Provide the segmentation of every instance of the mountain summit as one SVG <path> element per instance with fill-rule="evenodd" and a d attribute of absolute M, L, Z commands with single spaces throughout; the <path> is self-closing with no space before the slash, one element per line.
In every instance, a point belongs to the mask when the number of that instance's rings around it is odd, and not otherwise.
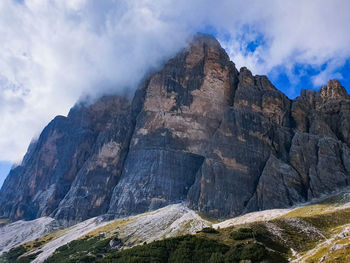
<path fill-rule="evenodd" d="M 103 214 L 119 217 L 156 209 L 173 203 L 184 202 L 190 207 L 212 217 L 232 217 L 246 212 L 266 209 L 287 207 L 310 200 L 348 185 L 350 181 L 350 98 L 339 82 L 332 80 L 319 91 L 305 90 L 296 99 L 291 100 L 273 86 L 266 76 L 255 76 L 245 67 L 238 71 L 216 39 L 207 35 L 197 35 L 189 45 L 166 63 L 161 70 L 147 77 L 136 91 L 132 101 L 120 96 L 104 96 L 91 105 L 79 104 L 72 108 L 67 117 L 58 116 L 48 124 L 37 141 L 31 144 L 21 164 L 11 170 L 0 192 L 0 217 L 15 220 L 36 218 L 49 215 L 70 224 Z"/>

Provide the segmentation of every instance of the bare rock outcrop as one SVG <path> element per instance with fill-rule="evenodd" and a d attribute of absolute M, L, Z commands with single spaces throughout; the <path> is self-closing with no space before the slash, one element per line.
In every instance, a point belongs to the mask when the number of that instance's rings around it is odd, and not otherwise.
<path fill-rule="evenodd" d="M 151 74 L 141 83 L 132 100 L 119 96 L 104 96 L 92 104 L 78 103 L 66 117 L 58 116 L 45 128 L 36 142 L 32 143 L 21 164 L 11 170 L 0 192 L 0 217 L 14 220 L 35 218 L 49 215 L 69 224 L 105 213 L 119 217 L 156 209 L 172 203 L 185 202 L 191 207 L 213 217 L 231 217 L 250 211 L 286 207 L 318 197 L 349 185 L 350 175 L 350 97 L 338 81 L 332 80 L 318 91 L 304 89 L 294 101 L 289 99 L 270 82 L 266 76 L 255 76 L 246 68 L 237 69 L 217 40 L 207 35 L 197 35 L 190 44 L 169 61 L 157 72 Z"/>

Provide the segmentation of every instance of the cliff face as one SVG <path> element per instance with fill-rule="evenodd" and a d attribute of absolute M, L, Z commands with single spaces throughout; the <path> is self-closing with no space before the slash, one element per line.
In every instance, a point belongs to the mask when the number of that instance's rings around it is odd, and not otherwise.
<path fill-rule="evenodd" d="M 167 63 L 161 71 L 151 76 L 144 88 L 143 106 L 138 116 L 128 155 L 121 180 L 115 188 L 111 202 L 109 212 L 123 215 L 142 212 L 149 209 L 155 209 L 173 202 L 185 200 L 189 190 L 195 181 L 195 177 L 205 158 L 208 144 L 220 124 L 224 111 L 231 105 L 237 79 L 237 73 L 233 64 L 215 39 L 202 36 L 196 39 L 189 48 L 185 50 Z"/>
<path fill-rule="evenodd" d="M 71 211 L 65 211 L 73 218 L 81 219 L 98 214 L 109 204 L 109 200 L 104 200 L 111 194 L 107 186 L 114 187 L 121 172 L 121 164 L 126 153 L 131 126 L 129 111 L 130 106 L 128 101 L 122 98 L 110 96 L 102 98 L 92 106 L 77 105 L 70 112 L 68 117 L 58 116 L 45 128 L 36 142 L 32 143 L 21 165 L 12 170 L 4 183 L 0 193 L 0 215 L 14 219 L 29 219 L 52 214 L 62 214 L 66 206 L 75 208 Z M 74 205 L 72 198 L 74 194 Z"/>
<path fill-rule="evenodd" d="M 350 98 L 338 81 L 331 81 L 319 91 L 304 90 L 299 98 L 290 100 L 273 86 L 265 76 L 253 76 L 248 69 L 242 68 L 239 72 L 215 39 L 205 35 L 199 35 L 183 50 L 158 72 L 149 76 L 137 90 L 132 101 L 118 96 L 103 97 L 92 105 L 79 104 L 72 109 L 67 117 L 58 116 L 46 127 L 36 142 L 31 145 L 21 165 L 11 171 L 0 192 L 0 216 L 12 219 L 31 219 L 46 215 L 50 215 L 70 223 L 105 213 L 115 216 L 125 216 L 159 208 L 168 204 L 184 201 L 192 208 L 214 217 L 228 217 L 255 210 L 283 207 L 306 201 L 348 185 L 350 177 Z"/>
<path fill-rule="evenodd" d="M 275 156 L 283 161 L 288 161 L 288 153 L 292 137 L 292 132 L 290 126 L 290 112 L 291 102 L 270 83 L 266 77 L 254 76 L 246 69 L 242 68 L 239 74 L 239 82 L 236 90 L 232 107 L 227 107 L 222 117 L 220 125 L 213 136 L 209 145 L 205 160 L 197 175 L 196 182 L 191 188 L 188 195 L 191 207 L 199 210 L 211 216 L 218 217 L 234 216 L 243 212 L 248 207 L 252 210 L 257 210 L 261 206 L 250 205 L 252 197 L 256 191 L 259 179 L 270 156 Z"/>

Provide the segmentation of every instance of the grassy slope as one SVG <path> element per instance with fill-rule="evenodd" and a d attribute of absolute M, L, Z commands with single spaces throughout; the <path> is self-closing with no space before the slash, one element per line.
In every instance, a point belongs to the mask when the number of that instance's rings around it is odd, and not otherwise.
<path fill-rule="evenodd" d="M 188 235 L 156 241 L 149 244 L 140 245 L 129 249 L 118 251 L 114 250 L 110 244 L 110 239 L 99 241 L 97 237 L 86 237 L 78 241 L 72 242 L 56 251 L 54 255 L 46 261 L 49 263 L 64 262 L 99 262 L 103 263 L 116 262 L 205 262 L 239 262 L 243 259 L 249 259 L 255 262 L 259 262 L 264 259 L 270 262 L 286 262 L 280 253 L 270 252 L 264 244 L 258 241 L 250 228 L 248 235 L 240 228 L 229 228 L 231 229 L 214 230 L 197 233 L 196 235 Z"/>
<path fill-rule="evenodd" d="M 254 262 L 263 258 L 270 262 L 283 262 L 289 259 L 293 262 L 335 262 L 350 262 L 350 208 L 349 204 L 350 198 L 349 193 L 341 193 L 330 197 L 318 202 L 294 209 L 281 217 L 267 221 L 263 221 L 219 229 L 215 231 L 204 231 L 196 234 L 167 239 L 137 246 L 130 249 L 120 250 L 124 240 L 120 240 L 118 235 L 119 227 L 127 224 L 129 220 L 114 222 L 92 232 L 87 235 L 60 248 L 55 253 L 47 262 L 164 262 L 165 258 L 169 262 L 223 262 L 237 262 L 241 259 L 250 259 Z M 28 262 L 36 255 L 29 255 L 27 251 L 32 251 L 51 239 L 55 238 L 55 234 L 26 244 L 12 250 L 1 259 L 5 262 Z M 245 234 L 243 229 L 248 229 Z"/>
<path fill-rule="evenodd" d="M 314 246 L 300 254 L 295 258 L 293 262 L 306 262 L 310 263 L 323 262 L 350 262 L 350 207 L 349 203 L 350 199 L 350 193 L 344 192 L 330 197 L 314 204 L 302 207 L 293 211 L 285 216 L 286 218 L 297 217 L 313 225 L 325 233 L 325 237 L 317 241 Z"/>

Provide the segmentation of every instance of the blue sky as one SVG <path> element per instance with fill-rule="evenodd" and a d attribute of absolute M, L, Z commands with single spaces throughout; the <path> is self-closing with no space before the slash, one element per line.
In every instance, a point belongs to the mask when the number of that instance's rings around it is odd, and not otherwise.
<path fill-rule="evenodd" d="M 11 168 L 12 164 L 8 162 L 0 162 L 0 187 L 2 186 L 3 182 L 5 179 L 7 175 Z"/>
<path fill-rule="evenodd" d="M 26 0 L 2 0 L 0 4 L 0 31 L 2 39 L 0 51 L 0 114 L 1 118 L 0 135 L 0 186 L 11 164 L 20 162 L 31 140 L 39 135 L 44 126 L 56 115 L 66 115 L 69 109 L 80 97 L 88 95 L 95 98 L 103 94 L 118 93 L 126 89 L 133 90 L 142 77 L 149 71 L 159 67 L 185 45 L 188 39 L 196 32 L 210 33 L 217 37 L 237 67 L 246 66 L 255 74 L 266 74 L 276 87 L 293 99 L 305 88 L 318 89 L 330 79 L 339 79 L 349 93 L 350 85 L 350 0 L 286 0 L 282 1 L 276 0 L 220 0 L 216 1 L 202 0 L 172 0 L 168 1 L 160 0 L 56 0 L 48 1 Z"/>
<path fill-rule="evenodd" d="M 313 78 L 321 73 L 322 68 L 315 68 L 308 64 L 296 64 L 292 69 L 292 73 L 295 74 L 295 78 L 297 78 L 297 82 L 293 82 L 288 75 L 288 71 L 282 67 L 277 67 L 270 72 L 269 72 L 268 76 L 272 82 L 276 85 L 276 87 L 285 93 L 291 98 L 299 96 L 301 90 L 307 88 L 318 90 L 322 86 L 317 86 L 313 85 Z M 350 92 L 350 60 L 347 60 L 343 66 L 341 66 L 335 70 L 336 76 L 329 78 L 332 79 L 336 79 L 340 80 L 342 84 L 346 89 L 349 94 Z"/>

